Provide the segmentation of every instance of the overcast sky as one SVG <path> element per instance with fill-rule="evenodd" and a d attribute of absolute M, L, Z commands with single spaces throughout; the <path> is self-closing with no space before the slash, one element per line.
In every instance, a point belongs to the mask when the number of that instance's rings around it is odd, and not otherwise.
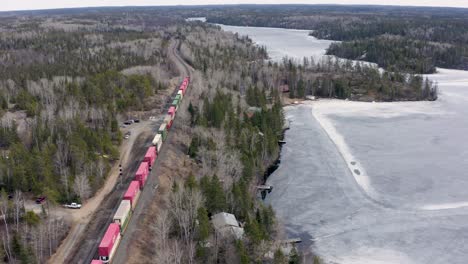
<path fill-rule="evenodd" d="M 135 6 L 140 5 L 146 6 L 151 5 L 189 5 L 212 4 L 242 4 L 246 3 L 255 4 L 283 4 L 290 3 L 313 4 L 375 4 L 398 5 L 431 6 L 468 7 L 468 0 L 390 0 L 382 1 L 360 0 L 0 0 L 0 11 L 21 10 L 44 9 L 71 7 L 106 6 L 126 6 L 131 5 Z"/>

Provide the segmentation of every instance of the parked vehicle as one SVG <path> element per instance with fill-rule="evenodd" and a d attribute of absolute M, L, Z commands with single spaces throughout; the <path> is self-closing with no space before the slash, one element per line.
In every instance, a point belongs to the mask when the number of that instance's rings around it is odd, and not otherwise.
<path fill-rule="evenodd" d="M 134 123 L 133 120 L 128 120 L 123 123 L 126 125 L 130 125 Z"/>
<path fill-rule="evenodd" d="M 69 204 L 65 204 L 64 207 L 72 209 L 79 209 L 83 206 L 81 204 L 77 203 L 73 203 Z"/>
<path fill-rule="evenodd" d="M 120 228 L 118 224 L 112 223 L 111 223 L 108 228 L 101 241 L 98 248 L 99 259 L 104 263 L 109 263 L 111 262 L 113 257 L 120 242 L 121 237 L 120 232 Z"/>
<path fill-rule="evenodd" d="M 100 260 L 92 260 L 90 264 L 102 264 L 104 263 Z"/>
<path fill-rule="evenodd" d="M 140 119 L 134 119 L 134 121 L 133 119 L 134 123 L 140 123 Z"/>
<path fill-rule="evenodd" d="M 35 204 L 42 204 L 46 201 L 46 197 L 45 196 L 41 196 L 37 198 L 35 202 L 37 203 Z"/>

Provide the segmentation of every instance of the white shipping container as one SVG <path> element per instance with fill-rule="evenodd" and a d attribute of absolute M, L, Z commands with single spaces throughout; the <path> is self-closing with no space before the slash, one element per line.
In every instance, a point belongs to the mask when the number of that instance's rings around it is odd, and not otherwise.
<path fill-rule="evenodd" d="M 165 131 L 166 129 L 166 123 L 163 122 L 159 128 L 159 131 Z"/>
<path fill-rule="evenodd" d="M 123 233 L 123 232 L 126 227 L 128 223 L 131 212 L 131 204 L 129 200 L 122 200 L 113 218 L 113 222 L 119 225 L 121 229 L 121 233 Z"/>
<path fill-rule="evenodd" d="M 167 124 L 171 124 L 169 123 L 173 120 L 171 115 L 167 114 L 165 117 L 163 122 Z"/>
<path fill-rule="evenodd" d="M 177 94 L 180 95 L 180 98 L 183 99 L 183 91 L 179 90 Z"/>
<path fill-rule="evenodd" d="M 157 152 L 159 153 L 162 146 L 162 139 L 161 134 L 156 134 L 156 135 L 153 140 L 152 143 L 157 148 Z"/>

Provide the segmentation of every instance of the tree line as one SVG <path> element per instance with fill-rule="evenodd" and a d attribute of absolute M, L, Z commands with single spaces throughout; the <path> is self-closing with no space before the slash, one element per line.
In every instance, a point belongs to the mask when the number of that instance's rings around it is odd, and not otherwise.
<path fill-rule="evenodd" d="M 151 99 L 167 87 L 169 79 L 175 72 L 167 56 L 167 47 L 173 33 L 171 29 L 155 24 L 146 27 L 145 31 L 137 29 L 141 22 L 131 18 L 124 23 L 129 28 L 122 28 L 123 19 L 118 15 L 103 26 L 102 22 L 109 14 L 100 16 L 92 15 L 86 23 L 75 22 L 76 17 L 33 16 L 26 19 L 15 17 L 2 18 L 0 36 L 0 184 L 2 211 L 0 215 L 2 225 L 0 254 L 10 263 L 43 263 L 53 254 L 68 229 L 66 221 L 58 219 L 53 210 L 54 205 L 72 202 L 83 202 L 90 198 L 102 185 L 107 177 L 111 166 L 121 157 L 118 148 L 123 138 L 119 128 L 120 124 L 129 111 L 144 111 L 156 107 Z M 40 214 L 25 210 L 25 200 L 44 195 L 48 201 Z M 142 71 L 134 66 L 147 66 L 150 70 Z"/>
<path fill-rule="evenodd" d="M 419 74 L 433 73 L 436 67 L 459 69 L 468 69 L 468 36 L 466 32 L 468 22 L 466 9 L 410 7 L 343 6 L 284 5 L 280 7 L 261 5 L 260 6 L 214 7 L 193 11 L 194 15 L 206 16 L 208 22 L 231 25 L 290 28 L 311 30 L 310 35 L 322 39 L 335 40 L 344 42 L 334 44 L 327 53 L 350 59 L 371 61 L 389 70 L 396 70 Z"/>
<path fill-rule="evenodd" d="M 182 119 L 182 128 L 176 128 L 177 138 L 186 144 L 187 153 L 196 165 L 189 174 L 173 179 L 168 199 L 168 209 L 161 212 L 154 222 L 156 231 L 155 246 L 156 256 L 154 261 L 177 263 L 247 263 L 269 261 L 265 256 L 268 251 L 275 252 L 280 248 L 278 241 L 280 229 L 272 208 L 262 203 L 256 190 L 256 185 L 262 183 L 265 170 L 278 156 L 279 152 L 278 142 L 283 128 L 283 114 L 280 99 L 280 94 L 274 87 L 264 87 L 260 80 L 251 77 L 255 70 L 247 68 L 248 62 L 260 65 L 266 56 L 263 50 L 254 46 L 250 40 L 221 30 L 212 26 L 194 23 L 180 29 L 185 39 L 181 46 L 182 56 L 196 68 L 190 88 L 190 96 L 185 97 L 182 107 L 178 113 L 178 119 Z M 216 230 L 211 222 L 209 217 L 222 212 L 234 214 L 244 230 L 244 236 L 238 237 Z M 299 263 L 299 253 L 295 252 L 289 256 L 278 254 L 271 261 L 278 263 Z M 226 57 L 215 55 L 224 53 Z M 254 113 L 248 110 L 255 109 Z"/>

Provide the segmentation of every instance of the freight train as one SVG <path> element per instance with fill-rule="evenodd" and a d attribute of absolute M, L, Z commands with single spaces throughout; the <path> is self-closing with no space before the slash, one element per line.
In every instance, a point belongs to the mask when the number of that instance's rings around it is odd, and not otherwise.
<path fill-rule="evenodd" d="M 150 172 L 153 169 L 154 163 L 157 158 L 163 144 L 167 137 L 169 129 L 171 128 L 177 112 L 182 100 L 185 95 L 190 82 L 190 77 L 185 77 L 183 81 L 178 88 L 177 95 L 173 98 L 172 103 L 168 110 L 163 122 L 159 128 L 157 133 L 152 141 L 152 145 L 147 151 L 134 176 L 134 180 L 130 184 L 121 201 L 113 217 L 112 222 L 108 227 L 98 247 L 99 260 L 92 260 L 91 264 L 97 264 L 110 263 L 117 251 L 121 238 L 124 234 L 130 220 L 133 212 L 137 206 L 140 195 L 145 185 Z"/>

